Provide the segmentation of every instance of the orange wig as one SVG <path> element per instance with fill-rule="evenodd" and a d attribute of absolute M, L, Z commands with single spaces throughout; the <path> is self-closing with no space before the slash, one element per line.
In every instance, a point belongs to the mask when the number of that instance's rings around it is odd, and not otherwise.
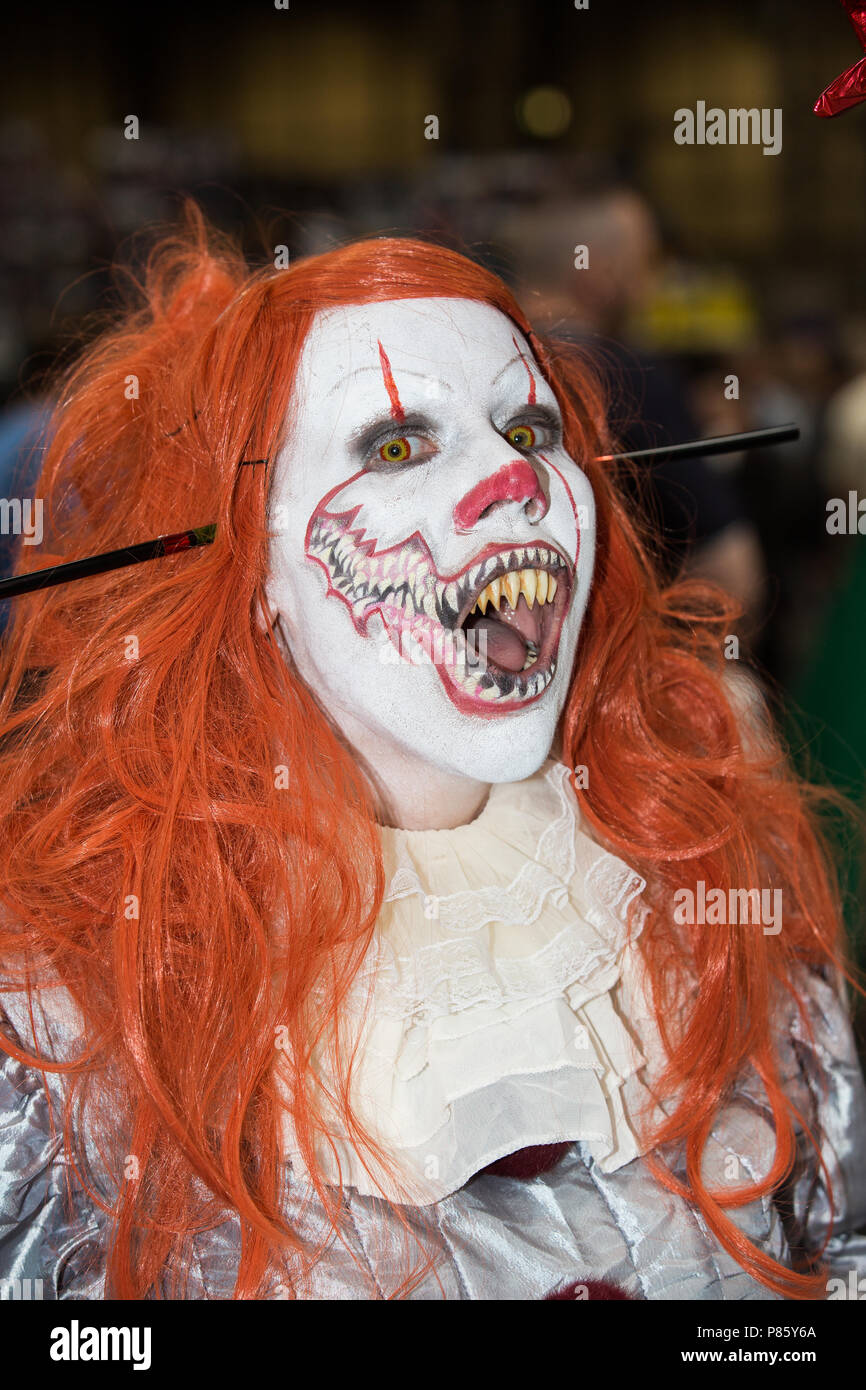
<path fill-rule="evenodd" d="M 841 960 L 838 904 L 810 793 L 790 775 L 779 747 L 744 735 L 725 675 L 722 640 L 733 616 L 718 593 L 689 582 L 663 589 L 614 468 L 594 460 L 612 452 L 600 386 L 578 350 L 540 341 L 501 280 L 453 251 L 409 239 L 367 239 L 279 269 L 253 271 L 190 210 L 183 232 L 163 238 L 149 258 L 138 296 L 63 377 L 38 490 L 46 506 L 46 543 L 37 563 L 27 551 L 20 571 L 216 521 L 217 539 L 208 548 L 17 598 L 0 660 L 0 931 L 5 987 L 28 988 L 38 1009 L 40 987 L 60 982 L 77 1008 L 82 1032 L 76 1056 L 42 1056 L 0 1040 L 24 1064 L 68 1074 L 64 1134 L 69 1160 L 112 1221 L 106 1292 L 122 1299 L 181 1292 L 191 1235 L 236 1212 L 243 1234 L 235 1297 L 256 1297 L 277 1269 L 297 1293 L 314 1256 L 282 1217 L 281 1107 L 288 1104 L 300 1148 L 335 1230 L 340 1228 L 340 1195 L 320 1180 L 314 1147 L 321 1117 L 310 1078 L 310 1054 L 326 1030 L 338 1027 L 341 1004 L 371 942 L 384 888 L 380 843 L 369 791 L 361 772 L 260 618 L 268 569 L 268 470 L 238 460 L 276 458 L 285 436 L 299 354 L 316 313 L 334 306 L 429 296 L 467 298 L 497 307 L 526 334 L 564 413 L 566 449 L 587 473 L 598 505 L 597 569 L 561 733 L 561 761 L 590 767 L 589 787 L 574 790 L 597 837 L 647 879 L 652 912 L 639 943 L 669 1060 L 661 1085 L 670 1117 L 651 1142 L 684 1145 L 688 1161 L 685 1187 L 656 1159 L 658 1180 L 694 1202 L 721 1243 L 762 1283 L 791 1297 L 817 1296 L 821 1276 L 785 1268 L 754 1247 L 725 1213 L 782 1183 L 795 1155 L 794 1118 L 780 1083 L 773 1033 L 783 1001 L 797 996 L 797 964 Z M 762 1079 L 776 1118 L 774 1166 L 764 1179 L 721 1194 L 703 1186 L 700 1162 L 714 1118 L 739 1071 L 751 1065 Z M 784 890 L 785 931 L 773 937 L 734 924 L 690 933 L 672 922 L 674 889 L 699 878 L 710 888 L 757 882 Z M 337 1102 L 348 1132 L 364 1143 L 349 1109 L 348 1078 L 337 1063 Z M 292 1076 L 287 1097 L 274 1084 L 275 1038 Z M 275 764 L 291 768 L 290 794 L 275 785 Z M 136 1181 L 123 1168 L 134 1154 Z"/>

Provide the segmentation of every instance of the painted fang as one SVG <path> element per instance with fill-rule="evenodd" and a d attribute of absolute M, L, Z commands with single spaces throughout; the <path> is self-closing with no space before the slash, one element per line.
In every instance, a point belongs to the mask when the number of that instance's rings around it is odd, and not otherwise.
<path fill-rule="evenodd" d="M 555 548 L 544 545 L 496 549 L 454 577 L 439 576 L 424 539 L 417 532 L 401 545 L 380 551 L 356 524 L 359 509 L 334 515 L 323 504 L 313 517 L 307 536 L 306 552 L 328 575 L 329 593 L 345 601 L 359 635 L 365 635 L 372 614 L 380 614 L 393 649 L 412 664 L 433 663 L 447 687 L 488 707 L 507 708 L 531 702 L 543 694 L 555 674 L 558 637 L 571 589 L 571 566 Z"/>

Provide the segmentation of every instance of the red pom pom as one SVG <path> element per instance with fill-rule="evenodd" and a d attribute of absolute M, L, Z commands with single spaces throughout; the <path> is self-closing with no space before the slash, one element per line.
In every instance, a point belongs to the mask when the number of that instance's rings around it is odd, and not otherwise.
<path fill-rule="evenodd" d="M 545 1301 L 634 1301 L 628 1294 L 616 1285 L 608 1281 L 598 1280 L 584 1280 L 575 1282 L 545 1296 Z"/>
<path fill-rule="evenodd" d="M 551 1169 L 564 1155 L 571 1146 L 570 1141 L 552 1144 L 527 1147 L 500 1159 L 489 1165 L 481 1171 L 487 1174 L 525 1179 L 531 1179 Z"/>

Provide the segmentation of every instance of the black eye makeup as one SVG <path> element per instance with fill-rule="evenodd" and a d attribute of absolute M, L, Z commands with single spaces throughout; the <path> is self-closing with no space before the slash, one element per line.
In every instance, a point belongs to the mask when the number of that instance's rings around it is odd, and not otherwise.
<path fill-rule="evenodd" d="M 401 420 L 395 420 L 391 414 L 382 414 L 362 425 L 349 436 L 349 452 L 363 463 L 382 445 L 394 436 L 409 434 L 435 435 L 435 428 L 430 417 L 418 411 L 411 411 Z"/>
<path fill-rule="evenodd" d="M 554 448 L 562 443 L 563 432 L 561 419 L 556 411 L 544 405 L 534 405 L 525 407 L 509 419 L 507 424 L 499 431 L 505 439 L 521 452 L 532 452 L 544 448 Z"/>
<path fill-rule="evenodd" d="M 348 450 L 359 466 L 371 472 L 396 472 L 424 461 L 435 455 L 441 447 L 440 433 L 432 419 L 422 412 L 410 412 L 399 422 L 391 414 L 381 416 L 359 427 L 348 439 Z M 526 454 L 545 448 L 556 448 L 562 441 L 562 422 L 557 412 L 547 405 L 523 405 L 500 426 L 490 421 L 493 428 L 516 449 Z"/>
<path fill-rule="evenodd" d="M 411 462 L 418 462 L 421 456 L 428 457 L 436 450 L 437 432 L 431 419 L 420 412 L 406 413 L 404 420 L 396 421 L 390 414 L 379 417 L 355 430 L 348 442 L 349 451 L 359 464 L 375 471 L 400 468 Z M 420 448 L 422 444 L 428 445 L 426 452 Z"/>

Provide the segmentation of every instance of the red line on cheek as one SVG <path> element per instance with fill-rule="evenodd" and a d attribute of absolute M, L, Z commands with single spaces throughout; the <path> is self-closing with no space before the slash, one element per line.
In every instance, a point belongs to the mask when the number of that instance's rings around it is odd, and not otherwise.
<path fill-rule="evenodd" d="M 529 377 L 530 384 L 527 404 L 532 405 L 536 404 L 536 384 L 534 376 L 526 359 L 517 342 L 516 338 L 512 334 L 512 341 L 520 356 Z"/>
<path fill-rule="evenodd" d="M 396 384 L 388 357 L 381 342 L 377 340 L 384 383 L 391 405 L 391 413 L 396 422 L 401 423 L 405 420 L 405 413 L 401 404 Z"/>
<path fill-rule="evenodd" d="M 543 455 L 539 453 L 539 458 L 550 468 L 557 474 L 564 486 L 574 515 L 576 531 L 576 547 L 575 566 L 579 557 L 580 547 L 581 533 L 577 509 L 571 489 L 566 479 L 563 475 L 559 468 Z"/>

